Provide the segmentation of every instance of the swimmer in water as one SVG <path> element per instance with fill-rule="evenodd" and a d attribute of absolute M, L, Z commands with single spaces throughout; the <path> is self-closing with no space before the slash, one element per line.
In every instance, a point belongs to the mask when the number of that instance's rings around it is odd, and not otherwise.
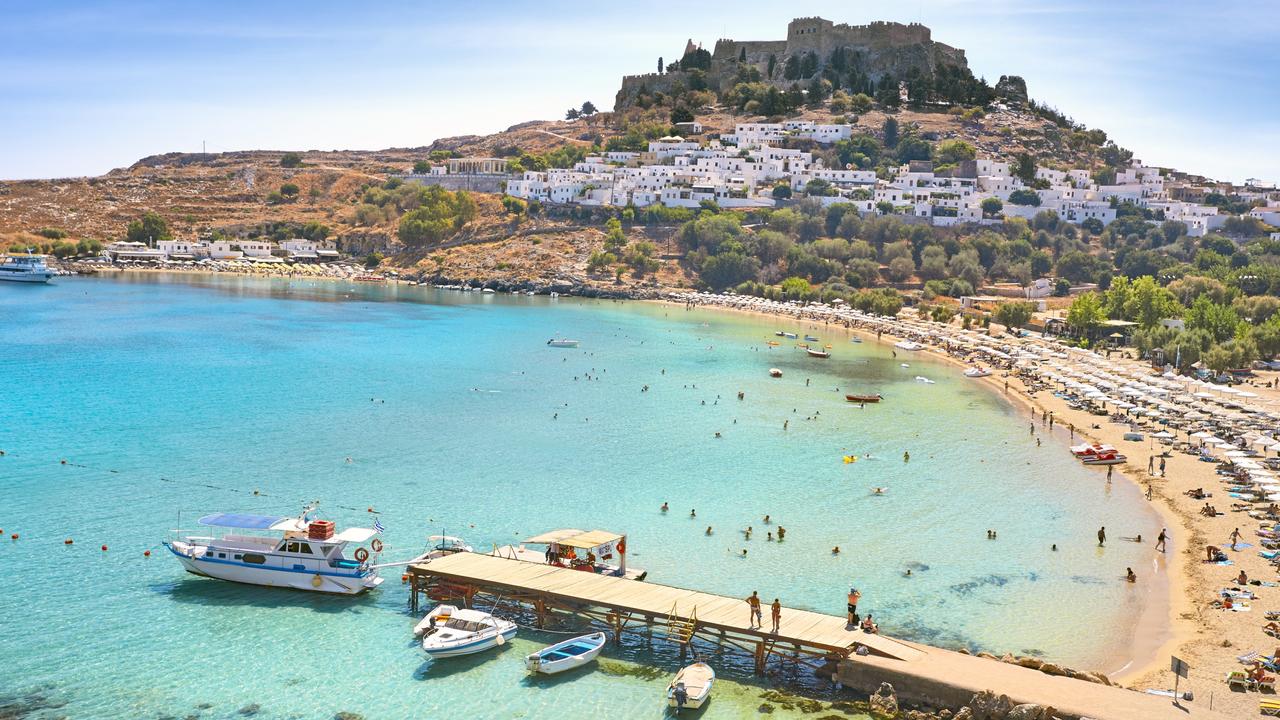
<path fill-rule="evenodd" d="M 837 555 L 841 552 L 839 546 L 834 546 L 831 552 L 832 552 L 833 555 Z"/>
<path fill-rule="evenodd" d="M 712 527 L 708 526 L 705 531 L 705 535 L 709 536 L 712 535 Z"/>
<path fill-rule="evenodd" d="M 696 517 L 696 509 L 692 509 L 690 515 L 691 519 L 692 518 Z"/>
<path fill-rule="evenodd" d="M 661 511 L 665 513 L 669 510 L 669 506 L 667 502 L 664 501 L 664 502 L 661 507 Z"/>

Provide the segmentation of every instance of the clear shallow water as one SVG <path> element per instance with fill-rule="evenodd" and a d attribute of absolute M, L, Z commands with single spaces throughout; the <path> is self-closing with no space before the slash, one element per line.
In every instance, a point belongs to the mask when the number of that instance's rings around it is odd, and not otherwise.
<path fill-rule="evenodd" d="M 312 498 L 341 526 L 371 523 L 366 507 L 380 509 L 390 556 L 410 557 L 430 533 L 448 531 L 484 548 L 557 527 L 604 528 L 628 532 L 632 561 L 658 582 L 745 596 L 753 590 L 792 605 L 840 614 L 851 581 L 887 632 L 940 645 L 1035 653 L 1089 668 L 1130 646 L 1141 597 L 1119 577 L 1146 556 L 1132 542 L 1096 549 L 1093 534 L 1104 523 L 1112 537 L 1159 531 L 1138 491 L 1075 464 L 1058 440 L 1036 447 L 1023 414 L 945 364 L 820 332 L 835 348 L 828 362 L 764 344 L 781 321 L 654 305 L 438 292 L 421 288 L 145 275 L 127 280 L 66 279 L 50 287 L 0 287 L 0 372 L 9 390 L 0 408 L 0 568 L 16 579 L 0 597 L 0 643 L 6 659 L 0 698 L 64 706 L 33 711 L 32 717 L 230 717 L 256 703 L 259 717 L 327 718 L 342 710 L 367 716 L 578 717 L 601 711 L 620 719 L 661 717 L 661 689 L 678 662 L 663 642 L 609 650 L 608 670 L 557 681 L 528 682 L 519 658 L 556 637 L 525 632 L 503 652 L 430 665 L 410 642 L 405 592 L 395 576 L 369 597 L 346 599 L 231 585 L 187 575 L 157 545 L 170 529 L 210 510 L 294 513 Z M 726 680 L 702 718 L 754 717 L 766 688 L 731 658 L 719 658 Z M 881 391 L 887 401 L 863 410 L 842 401 L 844 391 Z M 544 347 L 554 334 L 582 339 L 579 351 Z M 778 523 L 788 528 L 786 543 L 765 541 Z M 660 677 L 638 677 L 639 662 L 661 667 Z M 844 465 L 845 453 L 874 457 Z"/>

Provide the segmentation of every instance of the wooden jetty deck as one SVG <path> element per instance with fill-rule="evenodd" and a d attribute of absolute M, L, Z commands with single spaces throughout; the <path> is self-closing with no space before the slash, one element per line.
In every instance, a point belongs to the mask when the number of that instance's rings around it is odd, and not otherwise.
<path fill-rule="evenodd" d="M 436 601 L 459 602 L 469 607 L 480 597 L 484 605 L 521 606 L 533 612 L 540 626 L 553 613 L 572 614 L 599 622 L 612 630 L 616 640 L 628 629 L 663 629 L 669 640 L 680 643 L 682 653 L 695 643 L 733 648 L 752 655 L 759 674 L 771 659 L 801 663 L 836 675 L 847 685 L 871 693 L 883 682 L 891 682 L 901 698 L 932 705 L 957 707 L 982 689 L 1007 695 L 1017 703 L 1034 703 L 1057 708 L 1059 717 L 1098 720 L 1137 720 L 1173 718 L 1224 718 L 1197 702 L 1174 708 L 1170 699 L 1064 677 L 1046 675 L 1038 671 L 848 628 L 844 618 L 784 606 L 778 633 L 772 633 L 768 604 L 763 605 L 764 627 L 751 626 L 749 608 L 744 599 L 477 553 L 463 552 L 409 566 L 412 608 L 417 613 L 421 593 Z"/>

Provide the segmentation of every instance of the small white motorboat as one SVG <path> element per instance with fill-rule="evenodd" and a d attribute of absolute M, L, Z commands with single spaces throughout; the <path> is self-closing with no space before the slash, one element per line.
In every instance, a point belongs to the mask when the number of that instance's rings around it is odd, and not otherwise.
<path fill-rule="evenodd" d="M 974 378 L 989 377 L 993 372 L 988 368 L 980 367 L 966 369 L 963 374 L 967 377 Z"/>
<path fill-rule="evenodd" d="M 850 342 L 855 343 L 862 343 L 862 339 L 856 336 L 855 336 L 850 339 Z"/>
<path fill-rule="evenodd" d="M 478 610 L 461 609 L 448 605 L 438 605 L 414 629 L 414 635 L 422 635 L 422 646 L 427 655 L 435 659 L 474 654 L 503 644 L 516 635 L 517 627 L 515 623 Z"/>
<path fill-rule="evenodd" d="M 531 673 L 555 674 L 583 666 L 600 654 L 606 642 L 607 636 L 602 631 L 576 637 L 545 648 L 526 657 L 526 666 Z"/>
<path fill-rule="evenodd" d="M 774 378 L 778 378 L 782 377 L 782 371 L 777 368 L 770 368 L 769 375 Z"/>
<path fill-rule="evenodd" d="M 574 348 L 578 347 L 580 341 L 567 339 L 556 339 L 554 338 L 547 341 L 548 347 L 565 348 Z"/>
<path fill-rule="evenodd" d="M 926 377 L 922 376 L 915 376 L 915 381 L 926 384 L 936 384 L 932 380 Z"/>
<path fill-rule="evenodd" d="M 807 354 L 811 357 L 826 359 L 832 355 L 828 351 L 810 348 L 806 348 Z"/>
<path fill-rule="evenodd" d="M 704 662 L 696 662 L 681 669 L 670 684 L 667 691 L 668 706 L 676 709 L 677 713 L 684 708 L 696 709 L 702 706 L 709 697 L 715 678 L 714 670 Z"/>

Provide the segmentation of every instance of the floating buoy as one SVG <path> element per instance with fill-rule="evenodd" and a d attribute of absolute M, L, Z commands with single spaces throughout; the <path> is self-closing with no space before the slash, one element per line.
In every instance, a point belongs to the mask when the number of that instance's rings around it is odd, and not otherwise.
<path fill-rule="evenodd" d="M 367 510 L 367 512 L 371 513 L 375 511 L 374 510 L 372 507 L 368 507 Z"/>
<path fill-rule="evenodd" d="M 847 455 L 843 457 L 843 461 L 845 464 L 849 464 L 853 463 L 857 461 L 857 456 Z"/>
<path fill-rule="evenodd" d="M 318 574 L 313 577 L 311 583 L 313 587 L 318 588 L 322 586 L 324 581 L 322 577 Z"/>
<path fill-rule="evenodd" d="M 64 545 L 72 545 L 74 541 L 70 538 L 68 538 L 64 540 Z"/>
<path fill-rule="evenodd" d="M 254 497 L 259 495 L 259 490 L 255 489 L 253 492 Z"/>
<path fill-rule="evenodd" d="M 19 534 L 15 533 L 11 535 L 11 539 L 14 540 L 20 539 L 19 538 Z"/>
<path fill-rule="evenodd" d="M 401 581 L 402 579 L 402 584 L 407 582 L 409 577 L 407 573 L 406 574 L 402 574 Z"/>
<path fill-rule="evenodd" d="M 151 551 L 150 550 L 146 550 L 145 552 L 144 550 L 144 557 L 149 557 L 151 553 Z"/>
<path fill-rule="evenodd" d="M 103 551 L 107 551 L 108 550 L 108 546 L 105 544 L 101 546 L 101 550 Z"/>
<path fill-rule="evenodd" d="M 65 465 L 67 464 L 67 460 L 63 459 L 61 461 L 60 459 L 60 464 Z"/>

